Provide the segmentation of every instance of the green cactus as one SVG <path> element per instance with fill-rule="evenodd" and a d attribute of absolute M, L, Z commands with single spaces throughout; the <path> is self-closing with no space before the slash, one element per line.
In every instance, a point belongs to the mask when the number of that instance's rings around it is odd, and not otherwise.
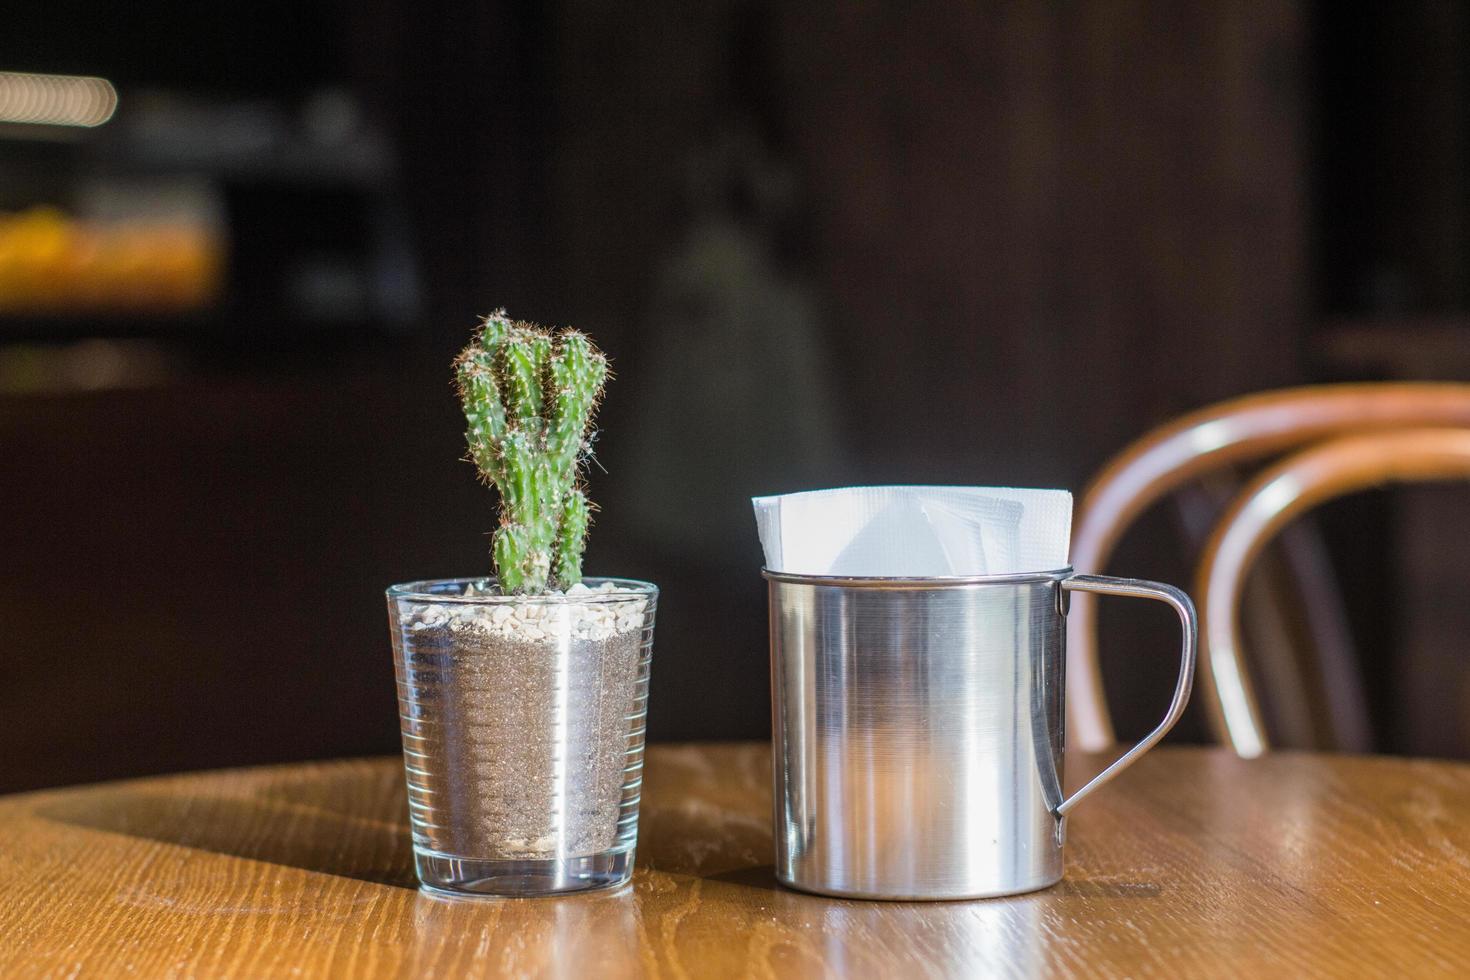
<path fill-rule="evenodd" d="M 466 434 L 470 457 L 486 483 L 495 485 L 500 495 L 501 525 L 492 538 L 492 556 L 503 592 L 539 595 L 550 586 L 564 589 L 581 581 L 581 563 L 592 506 L 579 486 L 579 467 L 587 451 L 590 421 L 609 373 L 606 358 L 582 333 L 566 329 L 553 334 L 531 324 L 510 320 L 502 309 L 484 319 L 475 339 L 455 360 L 455 378 L 468 426 Z"/>

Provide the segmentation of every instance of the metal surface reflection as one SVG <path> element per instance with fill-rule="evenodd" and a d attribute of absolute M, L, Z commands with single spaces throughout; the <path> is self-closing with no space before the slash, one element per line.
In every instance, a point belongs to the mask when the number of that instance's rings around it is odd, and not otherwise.
<path fill-rule="evenodd" d="M 770 588 L 777 877 L 790 886 L 819 893 L 886 899 L 952 899 L 1014 894 L 1046 887 L 1063 876 L 1063 823 L 1072 806 L 1157 742 L 1181 714 L 1193 679 L 1195 618 L 1189 600 L 1172 587 L 1061 571 L 964 579 L 840 579 L 765 573 Z M 1144 741 L 1068 800 L 1062 797 L 1065 593 L 1073 588 L 1164 600 L 1178 611 L 1184 631 L 1180 680 L 1167 717 Z"/>
<path fill-rule="evenodd" d="M 821 932 L 823 961 L 834 977 L 891 975 L 894 961 L 923 963 L 925 975 L 963 977 L 1034 977 L 1048 972 L 1047 927 L 1043 920 L 1045 906 L 1036 898 L 1000 903 L 971 903 L 939 906 L 834 904 L 827 907 L 814 924 Z M 872 936 L 884 935 L 885 943 L 875 946 Z"/>

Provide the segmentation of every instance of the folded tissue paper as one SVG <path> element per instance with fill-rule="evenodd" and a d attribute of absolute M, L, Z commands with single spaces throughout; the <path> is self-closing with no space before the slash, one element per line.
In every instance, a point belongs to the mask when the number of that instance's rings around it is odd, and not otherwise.
<path fill-rule="evenodd" d="M 855 577 L 935 577 L 993 575 L 1056 570 L 1067 566 L 1073 497 L 1065 490 L 934 486 L 881 486 L 832 489 L 753 498 L 756 520 L 768 570 L 792 574 Z"/>

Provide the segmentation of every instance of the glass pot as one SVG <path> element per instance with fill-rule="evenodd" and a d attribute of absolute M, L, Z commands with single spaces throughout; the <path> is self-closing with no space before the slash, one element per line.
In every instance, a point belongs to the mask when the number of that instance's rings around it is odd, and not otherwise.
<path fill-rule="evenodd" d="M 492 579 L 450 579 L 404 583 L 387 590 L 416 870 L 425 891 L 456 895 L 531 896 L 612 886 L 628 881 L 634 867 L 648 688 L 657 588 L 650 583 L 618 579 L 590 579 L 565 595 L 503 596 Z"/>

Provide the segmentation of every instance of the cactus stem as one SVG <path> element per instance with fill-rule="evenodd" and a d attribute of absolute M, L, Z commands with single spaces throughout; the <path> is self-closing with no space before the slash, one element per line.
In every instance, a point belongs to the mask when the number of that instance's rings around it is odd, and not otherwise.
<path fill-rule="evenodd" d="M 586 335 L 572 329 L 552 333 L 528 323 L 511 320 L 503 309 L 483 318 L 475 337 L 454 362 L 455 381 L 467 423 L 468 460 L 474 463 L 483 481 L 498 488 L 502 523 L 492 538 L 492 557 L 504 593 L 538 594 L 550 587 L 566 588 L 582 580 L 581 563 L 592 506 L 579 486 L 581 468 L 592 455 L 591 421 L 609 374 L 607 360 Z"/>

